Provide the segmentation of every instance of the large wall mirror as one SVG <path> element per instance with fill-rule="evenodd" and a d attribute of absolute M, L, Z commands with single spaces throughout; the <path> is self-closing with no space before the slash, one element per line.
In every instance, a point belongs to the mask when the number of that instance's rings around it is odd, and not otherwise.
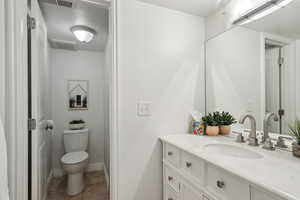
<path fill-rule="evenodd" d="M 268 124 L 270 132 L 281 134 L 287 134 L 289 125 L 300 115 L 300 6 L 300 0 L 295 0 L 283 8 L 279 9 L 264 17 L 254 21 L 241 25 L 237 26 L 207 41 L 206 46 L 206 111 L 210 112 L 222 110 L 231 112 L 238 119 L 242 114 L 250 113 L 255 116 L 258 130 L 262 130 L 264 117 L 268 113 L 276 113 L 280 119 L 276 122 L 272 121 Z M 241 128 L 238 123 L 235 128 Z"/>

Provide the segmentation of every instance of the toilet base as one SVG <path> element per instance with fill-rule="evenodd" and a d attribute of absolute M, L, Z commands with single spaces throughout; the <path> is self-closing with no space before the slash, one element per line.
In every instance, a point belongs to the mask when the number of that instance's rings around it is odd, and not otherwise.
<path fill-rule="evenodd" d="M 84 172 L 78 172 L 80 173 L 68 174 L 67 180 L 68 178 L 67 187 L 67 194 L 71 196 L 72 196 L 76 195 L 80 193 L 84 190 L 85 186 L 84 178 L 83 173 Z"/>

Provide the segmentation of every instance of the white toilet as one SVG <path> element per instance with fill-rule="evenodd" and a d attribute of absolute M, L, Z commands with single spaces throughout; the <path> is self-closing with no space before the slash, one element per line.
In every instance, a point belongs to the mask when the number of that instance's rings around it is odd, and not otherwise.
<path fill-rule="evenodd" d="M 86 152 L 88 145 L 88 129 L 82 129 L 80 130 L 65 130 L 63 136 L 64 145 L 66 154 L 61 158 L 61 162 L 63 166 L 63 168 L 67 174 L 68 178 L 67 187 L 67 195 L 74 195 L 78 194 L 82 192 L 85 186 L 83 174 L 84 170 L 88 163 L 89 154 Z"/>

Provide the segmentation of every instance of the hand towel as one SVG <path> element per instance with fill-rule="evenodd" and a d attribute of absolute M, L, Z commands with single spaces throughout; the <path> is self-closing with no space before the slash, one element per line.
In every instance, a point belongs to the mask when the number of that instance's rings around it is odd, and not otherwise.
<path fill-rule="evenodd" d="M 7 162 L 8 164 L 7 157 L 7 150 L 6 139 L 4 130 L 1 118 L 0 116 L 0 160 L 1 158 L 0 167 L 0 199 L 3 200 L 9 200 L 8 181 Z"/>

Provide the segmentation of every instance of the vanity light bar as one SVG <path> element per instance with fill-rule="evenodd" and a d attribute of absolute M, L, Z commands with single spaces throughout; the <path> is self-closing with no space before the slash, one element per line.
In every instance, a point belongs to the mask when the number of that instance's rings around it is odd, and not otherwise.
<path fill-rule="evenodd" d="M 283 3 L 287 0 L 270 0 L 265 3 L 251 10 L 244 14 L 233 22 L 234 25 L 241 24 L 246 21 L 251 20 L 251 18 L 265 11 L 266 11 L 275 6 L 280 6 L 279 4 Z M 291 0 L 288 0 L 289 1 Z"/>

